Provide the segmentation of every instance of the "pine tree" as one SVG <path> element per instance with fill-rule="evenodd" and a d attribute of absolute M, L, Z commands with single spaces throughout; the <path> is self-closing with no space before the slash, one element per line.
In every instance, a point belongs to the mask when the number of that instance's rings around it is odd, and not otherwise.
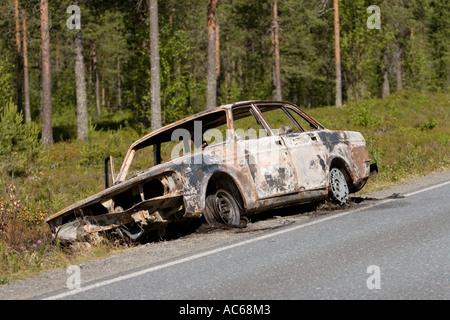
<path fill-rule="evenodd" d="M 17 66 L 16 64 L 17 70 L 17 93 L 16 100 L 17 106 L 19 110 L 23 110 L 23 101 L 22 103 L 23 95 L 23 78 L 22 74 L 23 70 L 23 66 L 21 48 L 20 24 L 20 15 L 19 2 L 18 0 L 14 0 L 14 7 L 15 29 L 16 51 Z"/>
<path fill-rule="evenodd" d="M 30 94 L 29 82 L 28 61 L 28 50 L 27 33 L 27 29 L 25 13 L 23 13 L 22 21 L 23 31 L 23 66 L 24 78 L 23 76 L 24 82 L 24 108 L 25 122 L 29 123 L 31 120 Z"/>
<path fill-rule="evenodd" d="M 342 106 L 342 80 L 341 61 L 340 38 L 340 28 L 339 7 L 338 0 L 334 0 L 334 18 L 335 52 L 335 61 L 336 83 L 336 100 L 335 104 L 339 107 Z"/>
<path fill-rule="evenodd" d="M 217 71 L 216 44 L 216 12 L 218 5 L 218 0 L 208 0 L 207 5 L 207 27 L 208 33 L 207 68 L 207 99 L 206 101 L 207 109 L 214 109 L 217 105 Z"/>
<path fill-rule="evenodd" d="M 85 140 L 88 138 L 89 130 L 88 120 L 87 99 L 87 94 L 85 72 L 85 66 L 83 54 L 83 47 L 82 40 L 81 29 L 75 29 L 74 41 L 73 45 L 74 60 L 75 58 L 74 66 L 75 82 L 76 94 L 77 116 L 77 138 L 80 140 Z M 73 0 L 72 4 L 78 6 L 78 0 Z"/>
<path fill-rule="evenodd" d="M 274 92 L 273 96 L 274 100 L 282 101 L 281 77 L 280 56 L 279 32 L 278 13 L 278 9 L 277 0 L 272 0 L 272 11 L 273 15 L 272 28 L 272 42 L 274 54 L 274 69 L 273 74 Z"/>
<path fill-rule="evenodd" d="M 149 10 L 150 12 L 150 53 L 151 75 L 151 127 L 153 131 L 158 129 L 162 126 L 161 119 L 161 98 L 160 94 L 161 90 L 160 83 L 160 66 L 159 43 L 158 9 L 158 5 L 157 0 L 150 0 Z"/>
<path fill-rule="evenodd" d="M 5 105 L 0 107 L 0 169 L 6 170 L 9 175 L 14 178 L 16 168 L 22 165 L 27 159 L 35 156 L 39 150 L 41 145 L 38 137 L 39 129 L 34 123 L 23 123 L 23 114 L 17 110 L 16 106 L 11 100 Z"/>
<path fill-rule="evenodd" d="M 45 145 L 50 145 L 54 143 L 52 125 L 52 113 L 51 72 L 50 45 L 49 23 L 48 4 L 48 0 L 40 0 L 41 33 L 41 47 L 42 69 L 41 107 L 42 127 L 42 137 Z"/>

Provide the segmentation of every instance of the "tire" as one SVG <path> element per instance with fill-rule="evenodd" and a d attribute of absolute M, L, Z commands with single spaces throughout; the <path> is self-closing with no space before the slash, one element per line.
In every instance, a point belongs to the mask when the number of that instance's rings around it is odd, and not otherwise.
<path fill-rule="evenodd" d="M 205 211 L 204 215 L 207 222 L 212 226 L 216 227 L 225 225 L 235 227 L 240 227 L 241 210 L 239 205 L 234 197 L 227 190 L 223 189 L 219 189 L 215 194 L 211 194 L 207 196 L 206 201 Z"/>
<path fill-rule="evenodd" d="M 336 168 L 332 168 L 330 171 L 329 184 L 329 196 L 332 201 L 337 203 L 341 205 L 345 205 L 347 203 L 349 195 L 349 189 L 344 173 L 340 169 Z"/>

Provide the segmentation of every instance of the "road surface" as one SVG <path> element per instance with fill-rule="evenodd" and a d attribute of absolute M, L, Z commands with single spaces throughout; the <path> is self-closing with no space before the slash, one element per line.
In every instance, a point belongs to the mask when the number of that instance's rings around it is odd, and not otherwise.
<path fill-rule="evenodd" d="M 450 180 L 432 186 L 419 189 L 396 198 L 388 198 L 341 210 L 254 234 L 245 238 L 188 253 L 169 259 L 143 265 L 105 278 L 82 282 L 80 288 L 70 290 L 66 288 L 38 295 L 33 299 L 100 299 L 203 300 L 218 299 L 235 300 L 362 299 L 450 299 Z"/>

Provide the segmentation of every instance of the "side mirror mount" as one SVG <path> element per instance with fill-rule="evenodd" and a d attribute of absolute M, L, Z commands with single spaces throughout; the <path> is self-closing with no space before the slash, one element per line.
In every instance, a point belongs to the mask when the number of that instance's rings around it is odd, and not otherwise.
<path fill-rule="evenodd" d="M 115 179 L 114 164 L 113 157 L 111 156 L 109 156 L 105 158 L 105 166 L 104 170 L 105 174 L 105 187 L 106 189 L 110 187 L 109 183 L 111 178 L 112 183 L 111 185 L 112 187 L 115 183 L 116 181 Z"/>

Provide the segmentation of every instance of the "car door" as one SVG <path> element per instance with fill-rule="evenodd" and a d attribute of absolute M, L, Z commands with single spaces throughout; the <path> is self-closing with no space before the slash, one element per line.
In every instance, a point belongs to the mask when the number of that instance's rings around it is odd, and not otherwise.
<path fill-rule="evenodd" d="M 297 188 L 297 177 L 291 157 L 281 137 L 273 134 L 266 124 L 262 122 L 260 116 L 256 108 L 251 106 L 238 107 L 233 110 L 233 121 L 236 144 L 238 155 L 238 161 L 245 161 L 254 182 L 258 199 L 263 199 L 281 196 L 296 192 Z"/>
<path fill-rule="evenodd" d="M 313 124 L 309 122 L 293 109 L 284 106 L 276 107 L 268 105 L 258 106 L 264 117 L 271 127 L 273 131 L 278 132 L 280 137 L 283 141 L 286 148 L 289 153 L 296 171 L 299 191 L 303 191 L 320 189 L 326 187 L 327 180 L 326 157 L 327 152 L 317 133 L 317 129 Z"/>

